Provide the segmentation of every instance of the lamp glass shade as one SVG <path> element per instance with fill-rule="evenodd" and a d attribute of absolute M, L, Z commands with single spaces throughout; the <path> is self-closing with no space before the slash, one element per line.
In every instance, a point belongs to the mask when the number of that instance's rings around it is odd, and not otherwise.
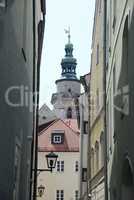
<path fill-rule="evenodd" d="M 52 169 L 56 167 L 56 163 L 57 161 L 58 155 L 57 155 L 53 152 L 50 153 L 46 155 L 46 156 L 48 168 L 52 170 Z"/>
<path fill-rule="evenodd" d="M 42 185 L 41 184 L 38 188 L 38 191 L 39 197 L 42 197 L 44 193 L 45 187 Z"/>

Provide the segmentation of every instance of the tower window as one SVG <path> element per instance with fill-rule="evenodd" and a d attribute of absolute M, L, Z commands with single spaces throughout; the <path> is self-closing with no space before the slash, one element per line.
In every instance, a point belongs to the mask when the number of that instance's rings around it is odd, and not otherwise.
<path fill-rule="evenodd" d="M 72 108 L 70 106 L 67 111 L 67 118 L 70 119 L 72 118 Z"/>

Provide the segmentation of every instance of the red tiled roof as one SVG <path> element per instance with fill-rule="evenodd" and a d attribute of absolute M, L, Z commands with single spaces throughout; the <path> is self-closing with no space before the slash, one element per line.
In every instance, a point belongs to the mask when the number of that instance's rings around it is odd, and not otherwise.
<path fill-rule="evenodd" d="M 75 121 L 69 122 L 73 125 L 72 126 L 71 128 L 68 124 L 66 124 L 67 121 L 65 122 L 59 119 L 59 120 L 54 121 L 47 129 L 42 130 L 39 136 L 38 137 L 38 150 L 40 151 L 44 151 L 48 152 L 52 151 L 59 152 L 79 152 L 79 135 L 76 127 L 76 123 Z M 62 144 L 52 144 L 51 141 L 51 135 L 53 131 L 57 131 L 60 130 L 64 131 L 64 143 Z"/>

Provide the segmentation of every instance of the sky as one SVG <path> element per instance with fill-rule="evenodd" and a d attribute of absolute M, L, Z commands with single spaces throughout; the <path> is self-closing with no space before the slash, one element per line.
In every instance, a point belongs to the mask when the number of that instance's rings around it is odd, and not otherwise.
<path fill-rule="evenodd" d="M 64 47 L 68 40 L 67 34 L 65 34 L 65 30 L 70 26 L 71 38 L 71 43 L 73 43 L 74 49 L 73 55 L 77 60 L 77 76 L 78 78 L 82 75 L 89 73 L 90 69 L 91 42 L 92 40 L 92 29 L 93 25 L 94 13 L 95 0 L 46 0 L 46 18 L 45 31 L 43 47 L 41 66 L 40 75 L 40 108 L 45 102 L 51 109 L 52 107 L 50 102 L 52 93 L 56 93 L 56 88 L 55 81 L 60 78 L 61 74 L 61 67 L 60 63 L 65 54 Z"/>

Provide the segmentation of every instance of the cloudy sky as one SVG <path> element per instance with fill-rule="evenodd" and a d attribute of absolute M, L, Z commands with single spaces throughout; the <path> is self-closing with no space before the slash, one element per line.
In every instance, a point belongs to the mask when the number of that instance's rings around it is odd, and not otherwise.
<path fill-rule="evenodd" d="M 65 33 L 64 29 L 68 29 L 70 25 L 71 33 L 71 41 L 74 46 L 74 57 L 77 58 L 77 76 L 83 75 L 90 72 L 90 62 L 91 46 L 92 30 L 94 14 L 94 10 L 95 0 L 46 0 L 46 19 L 45 34 L 43 48 L 42 60 L 41 64 L 40 85 L 40 106 L 46 103 L 51 109 L 52 107 L 50 102 L 52 93 L 56 92 L 55 80 L 59 78 L 61 73 L 61 67 L 60 63 L 65 54 L 64 48 L 67 41 L 67 36 Z"/>

